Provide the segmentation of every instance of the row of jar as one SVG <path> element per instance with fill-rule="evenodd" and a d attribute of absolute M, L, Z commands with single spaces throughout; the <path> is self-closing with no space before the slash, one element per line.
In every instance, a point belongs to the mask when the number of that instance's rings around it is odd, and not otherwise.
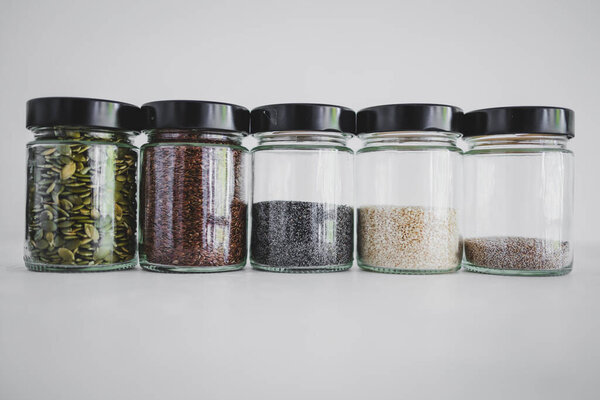
<path fill-rule="evenodd" d="M 250 235 L 250 262 L 257 269 L 281 272 L 319 272 L 344 270 L 352 267 L 356 226 L 358 266 L 371 271 L 397 273 L 441 273 L 457 271 L 462 264 L 467 270 L 497 274 L 558 275 L 571 271 L 573 256 L 570 234 L 573 208 L 573 156 L 566 143 L 574 134 L 573 111 L 560 107 L 503 107 L 463 113 L 458 107 L 433 104 L 399 104 L 371 107 L 357 113 L 345 107 L 319 104 L 281 104 L 264 106 L 251 110 L 232 104 L 197 101 L 163 101 L 148 103 L 140 108 L 120 102 L 81 98 L 38 98 L 27 103 L 27 127 L 36 134 L 28 146 L 25 265 L 39 271 L 97 271 L 129 268 L 137 264 L 137 248 L 142 268 L 166 272 L 209 272 L 242 269 L 246 263 L 248 231 Z M 139 244 L 136 240 L 138 155 L 131 138 L 140 132 L 146 133 L 149 141 L 141 149 L 139 196 Z M 250 133 L 259 141 L 250 154 L 240 142 Z M 346 142 L 357 134 L 364 144 L 355 155 Z M 463 135 L 469 149 L 463 154 L 456 141 Z"/>

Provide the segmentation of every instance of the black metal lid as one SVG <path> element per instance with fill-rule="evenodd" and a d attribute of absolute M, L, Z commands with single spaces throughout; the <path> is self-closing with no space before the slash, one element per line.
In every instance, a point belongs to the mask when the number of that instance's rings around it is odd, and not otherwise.
<path fill-rule="evenodd" d="M 409 103 L 405 104 L 393 104 L 376 106 L 363 109 L 357 112 L 357 133 L 381 132 L 398 131 L 433 131 L 456 132 L 460 131 L 463 114 L 462 109 L 454 106 L 439 104 L 430 104 Z"/>
<path fill-rule="evenodd" d="M 501 107 L 476 110 L 465 114 L 463 130 L 464 136 L 475 136 L 505 134 L 530 133 L 537 133 L 563 135 L 569 138 L 574 137 L 574 112 L 570 109 L 558 107 L 536 106 L 513 106 L 511 107 Z"/>
<path fill-rule="evenodd" d="M 137 131 L 141 129 L 142 116 L 140 108 L 131 104 L 109 100 L 73 97 L 46 97 L 32 99 L 27 102 L 26 108 L 26 125 L 28 129 L 40 127 L 63 126 L 89 127 Z"/>
<path fill-rule="evenodd" d="M 288 104 L 280 104 L 266 105 L 253 109 L 251 113 L 251 133 L 269 132 L 278 131 L 323 131 L 334 132 L 355 133 L 356 125 L 356 115 L 354 111 L 348 108 L 335 105 L 303 103 L 290 103 Z"/>
<path fill-rule="evenodd" d="M 145 124 L 144 129 L 209 129 L 242 132 L 247 133 L 249 129 L 249 110 L 244 107 L 238 105 L 226 103 L 207 101 L 181 100 L 166 100 L 146 103 L 142 107 L 145 117 Z"/>

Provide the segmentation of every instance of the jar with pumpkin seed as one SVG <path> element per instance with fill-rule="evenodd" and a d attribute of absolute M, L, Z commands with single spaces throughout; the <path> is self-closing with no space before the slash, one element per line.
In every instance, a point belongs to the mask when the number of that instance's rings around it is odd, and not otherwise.
<path fill-rule="evenodd" d="M 138 133 L 141 122 L 141 110 L 134 105 L 107 100 L 65 97 L 35 98 L 27 102 L 27 128 L 34 133 L 35 139 L 27 145 L 27 179 L 25 263 L 29 270 L 65 272 L 117 270 L 131 268 L 137 264 L 136 234 L 137 218 L 137 167 L 138 151 L 130 139 Z"/>

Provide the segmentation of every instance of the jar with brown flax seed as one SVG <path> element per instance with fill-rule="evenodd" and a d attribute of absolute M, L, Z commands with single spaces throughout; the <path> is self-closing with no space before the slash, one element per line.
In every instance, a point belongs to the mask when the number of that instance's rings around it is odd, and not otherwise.
<path fill-rule="evenodd" d="M 248 152 L 242 145 L 242 140 L 249 130 L 249 112 L 246 108 L 231 104 L 203 101 L 158 101 L 145 104 L 142 108 L 146 121 L 145 132 L 148 136 L 148 142 L 141 149 L 140 216 L 140 263 L 143 269 L 160 272 L 216 272 L 242 269 L 246 263 L 247 245 L 247 174 Z"/>
<path fill-rule="evenodd" d="M 461 165 L 462 152 L 457 146 L 462 110 L 453 106 L 433 104 L 393 104 L 367 108 L 357 112 L 357 130 L 364 146 L 356 154 L 357 245 L 358 264 L 363 269 L 376 272 L 408 274 L 433 274 L 453 272 L 460 268 L 463 247 L 460 226 Z"/>
<path fill-rule="evenodd" d="M 131 268 L 137 264 L 137 150 L 130 139 L 139 132 L 141 125 L 141 110 L 134 105 L 108 100 L 66 97 L 35 98 L 27 102 L 27 128 L 34 132 L 35 139 L 28 144 L 26 219 L 25 264 L 29 270 L 60 272 L 105 271 Z"/>

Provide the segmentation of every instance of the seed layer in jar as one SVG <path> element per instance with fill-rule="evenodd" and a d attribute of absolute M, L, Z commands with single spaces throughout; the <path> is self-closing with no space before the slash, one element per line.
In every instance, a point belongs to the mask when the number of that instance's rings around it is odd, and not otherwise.
<path fill-rule="evenodd" d="M 210 267 L 242 264 L 246 261 L 247 213 L 244 186 L 243 164 L 244 150 L 227 146 L 222 143 L 196 139 L 197 144 L 177 144 L 163 143 L 144 148 L 141 184 L 143 200 L 141 218 L 143 241 L 142 249 L 146 261 L 153 264 L 183 267 Z"/>
<path fill-rule="evenodd" d="M 29 146 L 28 185 L 26 212 L 26 262 L 54 265 L 88 266 L 121 263 L 133 260 L 136 255 L 136 220 L 137 214 L 136 193 L 137 153 L 133 147 L 125 144 L 101 143 L 95 144 L 99 139 L 84 132 L 64 131 L 57 130 L 55 136 L 66 143 L 50 142 L 37 144 Z"/>
<path fill-rule="evenodd" d="M 311 202 L 295 201 L 267 201 L 254 204 L 252 208 L 252 242 L 251 247 L 252 261 L 264 265 L 274 267 L 302 268 L 324 266 L 337 266 L 351 264 L 353 257 L 353 210 L 351 206 Z"/>
<path fill-rule="evenodd" d="M 568 267 L 570 255 L 570 244 L 566 241 L 546 240 L 537 238 L 500 236 L 492 237 L 470 238 L 465 240 L 465 259 L 470 263 L 481 267 L 511 270 L 552 270 Z"/>
<path fill-rule="evenodd" d="M 429 270 L 436 271 L 450 270 L 458 268 L 462 254 L 462 245 L 457 222 L 456 211 L 450 208 L 403 207 L 389 206 L 369 206 L 358 209 L 358 252 L 359 262 L 366 267 L 375 267 L 406 270 L 425 271 Z"/>

